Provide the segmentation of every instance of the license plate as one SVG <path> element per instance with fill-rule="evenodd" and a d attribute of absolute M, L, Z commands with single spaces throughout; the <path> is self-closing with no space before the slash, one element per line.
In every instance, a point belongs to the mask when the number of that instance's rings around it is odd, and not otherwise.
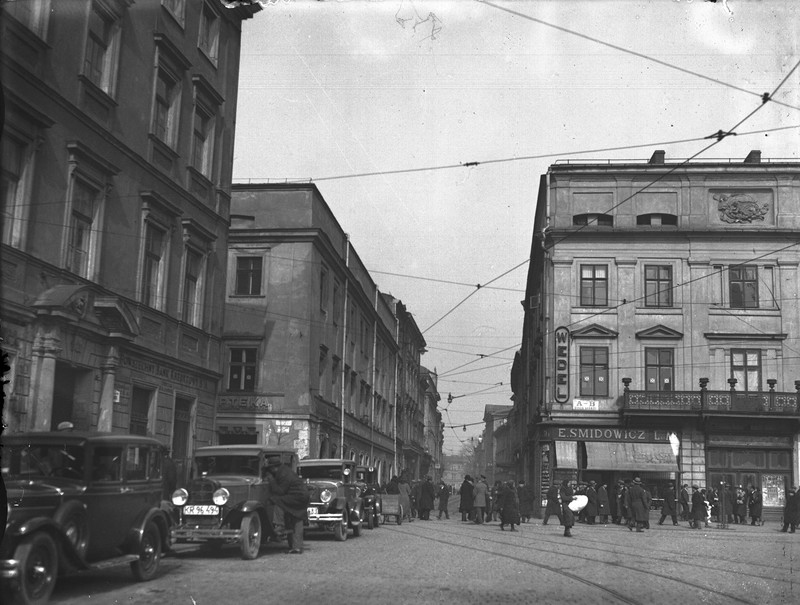
<path fill-rule="evenodd" d="M 318 509 L 317 507 L 308 507 L 307 512 L 308 516 L 316 516 L 319 514 Z"/>
<path fill-rule="evenodd" d="M 218 506 L 214 505 L 188 505 L 184 507 L 183 511 L 185 515 L 196 516 L 206 516 L 215 515 L 219 514 L 219 510 Z"/>

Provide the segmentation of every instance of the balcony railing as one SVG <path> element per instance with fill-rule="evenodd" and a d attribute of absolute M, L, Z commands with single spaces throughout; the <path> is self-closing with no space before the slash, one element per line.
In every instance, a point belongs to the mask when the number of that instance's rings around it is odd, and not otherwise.
<path fill-rule="evenodd" d="M 800 381 L 795 382 L 796 392 L 776 392 L 774 388 L 776 381 L 768 380 L 770 391 L 746 392 L 735 390 L 735 379 L 728 380 L 732 388 L 727 391 L 716 391 L 706 389 L 707 380 L 701 378 L 701 387 L 699 391 L 643 391 L 630 389 L 630 379 L 622 379 L 625 386 L 623 396 L 623 413 L 667 414 L 674 415 L 686 414 L 717 415 L 800 416 Z"/>

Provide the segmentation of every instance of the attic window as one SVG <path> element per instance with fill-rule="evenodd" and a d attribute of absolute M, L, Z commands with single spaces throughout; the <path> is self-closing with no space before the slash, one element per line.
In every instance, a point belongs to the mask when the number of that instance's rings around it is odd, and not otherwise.
<path fill-rule="evenodd" d="M 584 214 L 573 215 L 573 225 L 578 226 L 590 226 L 613 227 L 613 216 L 605 214 L 593 213 L 588 213 Z"/>
<path fill-rule="evenodd" d="M 677 216 L 672 214 L 654 213 L 637 215 L 637 225 L 662 226 L 677 226 Z"/>

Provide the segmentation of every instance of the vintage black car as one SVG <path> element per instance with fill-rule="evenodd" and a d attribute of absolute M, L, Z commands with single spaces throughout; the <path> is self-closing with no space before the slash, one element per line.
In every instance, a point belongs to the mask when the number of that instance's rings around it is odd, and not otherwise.
<path fill-rule="evenodd" d="M 255 559 L 258 555 L 261 545 L 271 539 L 275 540 L 285 538 L 281 519 L 273 516 L 281 514 L 268 505 L 269 483 L 265 468 L 265 457 L 279 457 L 294 470 L 297 465 L 297 456 L 293 449 L 268 447 L 261 445 L 220 445 L 197 448 L 193 459 L 191 480 L 186 488 L 179 488 L 172 494 L 172 502 L 175 507 L 176 521 L 171 531 L 172 540 L 177 543 L 200 543 L 211 549 L 219 548 L 227 543 L 239 543 L 242 559 Z"/>
<path fill-rule="evenodd" d="M 162 466 L 163 446 L 156 439 L 140 436 L 69 431 L 4 434 L 2 453 L 2 472 L 8 494 L 8 516 L 5 533 L 0 548 L 0 584 L 4 603 L 41 604 L 49 600 L 58 576 L 82 570 L 102 568 L 129 563 L 136 580 L 149 580 L 156 574 L 163 553 L 169 549 L 170 505 L 162 500 Z"/>
<path fill-rule="evenodd" d="M 379 526 L 382 515 L 382 500 L 380 492 L 380 487 L 377 477 L 377 470 L 373 467 L 357 466 L 355 472 L 356 484 L 360 486 L 362 490 L 362 505 L 364 522 L 369 530 Z"/>
<path fill-rule="evenodd" d="M 336 540 L 343 541 L 348 538 L 348 529 L 352 529 L 354 538 L 361 534 L 363 516 L 362 489 L 355 481 L 355 462 L 350 460 L 336 459 L 303 459 L 298 464 L 298 473 L 305 481 L 309 489 L 310 499 L 308 510 L 309 530 L 320 529 L 333 533 Z"/>

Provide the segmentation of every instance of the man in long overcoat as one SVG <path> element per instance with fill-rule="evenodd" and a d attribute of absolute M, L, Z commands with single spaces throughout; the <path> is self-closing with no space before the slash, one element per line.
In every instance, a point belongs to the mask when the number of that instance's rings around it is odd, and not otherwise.
<path fill-rule="evenodd" d="M 474 522 L 477 524 L 483 524 L 485 512 L 489 501 L 489 489 L 488 485 L 485 481 L 483 476 L 476 482 L 473 488 L 473 505 L 475 512 L 475 517 Z"/>
<path fill-rule="evenodd" d="M 559 520 L 559 524 L 563 524 L 560 501 L 559 498 L 559 486 L 554 483 L 549 488 L 546 496 L 547 500 L 546 508 L 542 525 L 547 525 L 550 515 L 556 515 Z"/>
<path fill-rule="evenodd" d="M 520 480 L 517 491 L 519 500 L 519 511 L 522 524 L 525 523 L 532 517 L 534 505 L 532 490 L 529 488 L 524 480 Z"/>
<path fill-rule="evenodd" d="M 310 501 L 310 494 L 303 480 L 281 461 L 280 457 L 269 457 L 266 461 L 265 470 L 269 479 L 269 488 L 270 492 L 269 501 L 282 510 L 284 515 L 284 527 L 294 530 L 288 535 L 289 553 L 294 554 L 303 554 L 303 530 L 304 522 L 307 518 L 307 508 Z"/>
<path fill-rule="evenodd" d="M 789 488 L 783 512 L 783 526 L 781 531 L 786 533 L 788 528 L 789 533 L 795 533 L 798 523 L 800 523 L 800 494 L 798 494 L 795 488 Z"/>
<path fill-rule="evenodd" d="M 607 488 L 607 484 L 603 483 L 597 489 L 598 514 L 600 517 L 603 524 L 607 524 L 610 511 L 609 504 L 610 503 Z"/>
<path fill-rule="evenodd" d="M 500 520 L 500 529 L 503 530 L 505 525 L 510 525 L 511 531 L 516 531 L 515 526 L 520 524 L 519 503 L 518 494 L 513 481 L 509 481 L 506 485 L 501 484 L 498 490 L 498 497 Z"/>
<path fill-rule="evenodd" d="M 635 477 L 632 484 L 628 489 L 627 500 L 628 498 L 628 507 L 630 511 L 630 518 L 628 524 L 629 529 L 632 531 L 635 523 L 637 532 L 643 532 L 646 523 L 649 517 L 649 508 L 646 495 L 645 490 L 639 477 Z"/>
<path fill-rule="evenodd" d="M 419 518 L 422 520 L 430 520 L 430 511 L 434 508 L 435 500 L 435 492 L 431 476 L 427 476 L 420 484 L 419 497 L 419 502 L 418 506 L 419 510 Z"/>
<path fill-rule="evenodd" d="M 691 506 L 692 504 L 690 527 L 697 529 L 701 529 L 707 518 L 706 502 L 704 497 L 697 485 L 692 485 L 692 489 Z"/>
<path fill-rule="evenodd" d="M 595 518 L 598 513 L 598 498 L 596 488 L 596 482 L 592 480 L 589 483 L 584 492 L 588 500 L 588 502 L 584 510 L 584 518 L 587 524 L 595 524 Z"/>
<path fill-rule="evenodd" d="M 751 518 L 751 525 L 760 525 L 763 508 L 763 498 L 760 490 L 759 490 L 754 486 L 750 484 L 748 492 L 748 504 L 749 514 Z"/>
<path fill-rule="evenodd" d="M 575 517 L 573 511 L 569 508 L 569 504 L 575 499 L 574 491 L 567 480 L 563 480 L 558 491 L 558 497 L 561 508 L 561 516 L 560 518 L 565 528 L 564 535 L 566 537 L 572 537 L 571 530 L 575 522 Z"/>
<path fill-rule="evenodd" d="M 673 525 L 678 525 L 676 501 L 673 485 L 669 484 L 664 495 L 664 499 L 661 510 L 661 516 L 658 524 L 662 525 L 668 515 L 673 520 Z"/>
<path fill-rule="evenodd" d="M 467 522 L 472 517 L 474 504 L 473 490 L 474 486 L 470 475 L 466 475 L 459 490 L 460 500 L 459 510 L 462 515 L 462 522 Z"/>
<path fill-rule="evenodd" d="M 678 501 L 680 508 L 680 512 L 681 520 L 685 521 L 689 521 L 690 505 L 690 496 L 688 488 L 688 484 L 684 484 L 681 488 Z"/>

